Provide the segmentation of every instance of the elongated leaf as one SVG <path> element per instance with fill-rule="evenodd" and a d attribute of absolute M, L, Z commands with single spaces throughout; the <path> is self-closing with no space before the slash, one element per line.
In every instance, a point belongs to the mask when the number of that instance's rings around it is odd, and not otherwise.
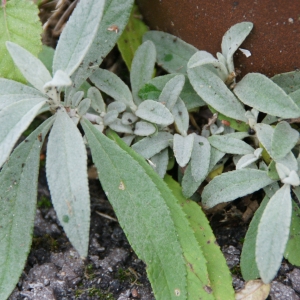
<path fill-rule="evenodd" d="M 0 168 L 8 157 L 13 147 L 22 133 L 29 125 L 32 121 L 40 109 L 47 100 L 43 98 L 35 98 L 29 99 L 21 100 L 5 107 L 5 108 L 0 111 Z"/>
<path fill-rule="evenodd" d="M 191 161 L 187 166 L 185 170 L 184 175 L 181 182 L 182 188 L 182 192 L 184 196 L 184 197 L 188 198 L 193 196 L 194 194 L 198 189 L 201 183 L 201 182 L 196 181 L 193 176 L 191 170 Z"/>
<path fill-rule="evenodd" d="M 102 134 L 94 129 L 91 123 L 86 120 L 82 119 L 81 123 L 84 130 L 92 152 L 93 159 L 99 171 L 99 178 L 104 189 L 112 205 L 120 223 L 124 230 L 133 248 L 137 254 L 147 265 L 147 272 L 157 299 L 186 299 L 186 272 L 181 248 L 175 231 L 174 224 L 170 216 L 170 212 L 160 192 L 154 183 L 138 162 L 131 158 L 131 156 Z M 131 214 L 133 208 L 136 213 Z M 178 290 L 179 296 L 175 297 Z M 154 172 L 150 167 L 153 174 Z"/>
<path fill-rule="evenodd" d="M 258 229 L 256 243 L 256 249 L 255 253 L 257 266 L 261 277 L 264 283 L 269 283 L 275 276 L 280 266 L 288 238 L 291 220 L 292 211 L 290 185 L 284 184 L 274 195 L 270 200 L 265 208 L 258 226 Z"/>
<path fill-rule="evenodd" d="M 81 134 L 64 109 L 62 107 L 57 113 L 56 119 L 49 137 L 46 158 L 46 166 L 47 178 L 53 204 L 59 220 L 72 244 L 82 257 L 86 257 L 88 249 L 90 216 L 90 206 L 87 175 L 87 162 L 86 151 Z"/>
<path fill-rule="evenodd" d="M 88 89 L 87 96 L 90 100 L 91 98 L 91 106 L 95 111 L 99 113 L 104 112 L 105 112 L 106 108 L 106 104 L 105 104 L 101 94 L 99 90 L 98 89 L 94 87 L 91 87 Z"/>
<path fill-rule="evenodd" d="M 265 76 L 261 74 L 257 73 L 250 73 L 245 76 L 236 86 L 234 89 L 234 92 L 241 101 L 247 105 L 255 108 L 260 111 L 271 115 L 280 117 L 285 118 L 296 118 L 300 116 L 300 109 L 288 95 L 279 87 L 273 82 Z"/>
<path fill-rule="evenodd" d="M 259 123 L 254 125 L 254 128 L 256 132 L 257 137 L 259 141 L 263 146 L 270 156 L 272 156 L 272 138 L 274 131 L 273 127 L 269 125 L 261 123 Z"/>
<path fill-rule="evenodd" d="M 207 261 L 207 267 L 209 279 L 211 284 L 212 292 L 216 300 L 229 299 L 227 300 L 234 299 L 234 293 L 231 281 L 231 275 L 223 255 L 216 241 L 216 239 L 205 215 L 198 204 L 183 197 L 182 194 L 180 185 L 168 175 L 164 179 L 175 196 L 186 215 L 189 222 L 194 232 L 196 238 L 203 252 L 204 257 Z"/>
<path fill-rule="evenodd" d="M 221 135 L 213 135 L 208 138 L 209 141 L 212 146 L 221 151 L 232 154 L 238 154 L 242 155 L 249 154 L 253 154 L 254 150 L 250 145 L 245 142 L 227 135 L 219 136 Z"/>
<path fill-rule="evenodd" d="M 270 79 L 274 82 L 280 87 L 288 94 L 289 94 L 296 91 L 296 90 L 300 89 L 300 73 L 297 69 L 297 71 L 289 72 L 276 75 Z"/>
<path fill-rule="evenodd" d="M 8 162 L 4 165 L 0 174 L 0 189 L 2 192 L 0 196 L 0 237 L 1 241 L 0 246 L 0 299 L 7 299 L 18 281 L 24 267 L 31 245 L 33 226 L 36 208 L 38 170 L 41 146 L 45 137 L 55 118 L 51 118 L 46 121 L 33 132 L 15 149 Z"/>
<path fill-rule="evenodd" d="M 47 82 L 51 81 L 52 78 L 49 72 L 42 62 L 36 57 L 28 51 L 20 46 L 14 43 L 10 42 L 6 42 L 6 46 L 16 65 L 19 69 L 23 75 L 28 81 L 30 83 L 37 89 L 42 92 L 44 92 L 44 86 Z"/>
<path fill-rule="evenodd" d="M 171 111 L 171 112 L 174 117 L 174 121 L 176 128 L 177 131 L 184 136 L 186 135 L 188 130 L 189 124 L 189 114 L 187 109 L 184 103 L 180 97 L 179 97 L 177 101 Z"/>
<path fill-rule="evenodd" d="M 198 94 L 206 103 L 210 105 L 215 109 L 226 116 L 230 117 L 234 119 L 246 122 L 247 120 L 245 117 L 245 111 L 242 104 L 238 100 L 227 87 L 223 81 L 215 74 L 209 70 L 202 66 L 190 69 L 188 69 L 188 76 L 193 87 Z"/>
<path fill-rule="evenodd" d="M 92 76 L 90 76 L 90 79 L 95 85 L 97 87 L 102 91 L 117 101 L 119 101 L 125 104 L 130 108 L 135 110 L 136 106 L 133 101 L 132 95 L 127 85 L 117 76 L 113 73 L 109 71 L 103 69 L 99 69 L 95 72 L 94 72 Z"/>
<path fill-rule="evenodd" d="M 53 60 L 55 50 L 51 47 L 44 45 L 42 45 L 42 49 L 40 53 L 39 52 L 38 57 L 40 60 L 44 65 L 50 73 L 51 74 L 52 74 L 52 70 Z"/>
<path fill-rule="evenodd" d="M 212 295 L 206 269 L 205 261 L 198 243 L 181 208 L 171 191 L 145 161 L 145 160 L 138 155 L 128 147 L 122 143 L 119 137 L 115 134 L 109 134 L 113 140 L 133 158 L 138 162 L 143 169 L 143 172 L 149 176 L 160 192 L 165 202 L 170 210 L 171 216 L 175 225 L 176 231 L 178 235 L 178 238 L 182 248 L 185 261 L 185 265 L 187 272 L 187 298 L 196 299 L 208 299 L 206 300 L 214 299 Z M 174 299 L 173 298 L 161 298 L 162 299 Z M 161 297 L 157 297 L 158 300 Z"/>
<path fill-rule="evenodd" d="M 135 104 L 138 105 L 142 102 L 141 98 L 138 95 L 139 90 L 150 80 L 153 74 L 154 70 L 154 66 L 156 58 L 156 52 L 154 44 L 150 41 L 146 41 L 138 48 L 133 59 L 131 69 L 130 76 L 130 80 L 132 89 L 132 93 Z"/>
<path fill-rule="evenodd" d="M 162 150 L 166 148 L 170 145 L 171 145 L 173 141 L 173 137 L 174 136 L 169 133 L 165 132 L 158 132 L 156 136 L 151 137 L 147 137 L 136 143 L 131 147 L 138 153 L 144 157 L 144 158 L 149 159 L 153 156 L 158 153 Z"/>
<path fill-rule="evenodd" d="M 240 263 L 243 279 L 247 281 L 256 279 L 260 277 L 255 258 L 255 253 L 257 233 L 259 223 L 264 210 L 266 206 L 270 199 L 266 194 L 263 200 L 258 209 L 255 213 L 246 233 L 245 240 L 243 244 L 243 248 L 242 250 Z"/>
<path fill-rule="evenodd" d="M 5 1 L 5 3 L 0 8 L 0 51 L 1 55 L 0 76 L 18 81 L 26 82 L 26 81 L 14 64 L 13 60 L 9 54 L 5 44 L 6 41 L 10 41 L 18 44 L 36 56 L 39 52 L 42 46 L 40 36 L 42 32 L 42 27 L 38 15 L 39 12 L 37 6 L 32 1 L 16 0 Z"/>
<path fill-rule="evenodd" d="M 189 161 L 192 153 L 194 141 L 194 135 L 192 134 L 189 135 L 184 137 L 178 134 L 174 134 L 173 143 L 173 149 L 175 157 L 177 162 L 181 167 L 185 167 Z"/>
<path fill-rule="evenodd" d="M 225 153 L 219 150 L 214 147 L 211 147 L 210 154 L 211 152 L 210 156 L 209 171 L 211 171 L 220 160 L 224 157 Z"/>
<path fill-rule="evenodd" d="M 90 47 L 91 46 L 99 27 L 104 8 L 105 0 L 85 0 L 78 3 L 60 36 L 60 38 L 56 48 L 53 61 L 53 74 L 58 70 L 62 70 L 70 76 L 72 75 L 84 58 Z"/>
<path fill-rule="evenodd" d="M 259 170 L 251 169 L 243 169 L 224 173 L 214 178 L 204 189 L 202 195 L 202 202 L 205 206 L 209 208 L 214 206 L 220 203 L 231 201 L 256 191 L 272 183 L 274 181 L 267 176 L 267 172 Z"/>
<path fill-rule="evenodd" d="M 196 48 L 177 37 L 173 35 L 164 32 L 158 31 L 150 31 L 145 33 L 143 40 L 148 40 L 152 41 L 155 45 L 157 53 L 157 63 L 163 68 L 170 73 L 186 73 L 187 69 L 187 64 L 192 55 L 198 51 Z"/>
<path fill-rule="evenodd" d="M 162 178 L 164 178 L 165 175 L 167 170 L 169 160 L 168 149 L 165 149 L 153 156 L 150 160 L 152 164 L 149 165 L 156 171 L 156 173 Z"/>

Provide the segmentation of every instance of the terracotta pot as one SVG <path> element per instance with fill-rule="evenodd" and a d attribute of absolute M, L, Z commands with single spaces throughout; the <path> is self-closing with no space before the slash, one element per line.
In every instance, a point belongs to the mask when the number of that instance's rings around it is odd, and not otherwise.
<path fill-rule="evenodd" d="M 250 72 L 259 72 L 271 76 L 279 73 L 291 71 L 300 68 L 300 4 L 299 0 L 244 0 L 238 1 L 218 0 L 214 1 L 194 0 L 137 0 L 138 4 L 146 22 L 152 29 L 164 31 L 176 35 L 201 50 L 205 50 L 215 55 L 221 48 L 221 41 L 224 34 L 232 25 L 244 21 L 251 21 L 255 25 L 253 30 L 241 47 L 250 51 L 252 55 L 247 58 L 239 50 L 235 55 L 235 67 L 241 70 L 243 74 Z"/>

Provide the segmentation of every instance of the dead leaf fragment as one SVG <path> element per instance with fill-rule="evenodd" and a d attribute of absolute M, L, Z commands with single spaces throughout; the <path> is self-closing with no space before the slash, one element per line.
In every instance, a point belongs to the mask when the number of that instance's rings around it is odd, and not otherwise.
<path fill-rule="evenodd" d="M 270 284 L 265 284 L 260 280 L 251 280 L 249 281 L 248 281 L 243 289 L 239 291 L 235 294 L 235 299 L 238 300 L 264 300 L 268 297 L 270 290 Z"/>

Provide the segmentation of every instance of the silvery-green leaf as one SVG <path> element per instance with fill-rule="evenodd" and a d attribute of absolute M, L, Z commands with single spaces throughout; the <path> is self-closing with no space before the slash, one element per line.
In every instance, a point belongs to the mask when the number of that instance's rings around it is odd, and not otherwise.
<path fill-rule="evenodd" d="M 87 93 L 87 96 L 90 100 L 91 98 L 91 106 L 95 111 L 99 113 L 107 111 L 106 110 L 106 104 L 105 104 L 100 91 L 96 88 L 94 87 L 90 87 Z"/>
<path fill-rule="evenodd" d="M 224 126 L 220 126 L 220 127 L 215 124 L 211 124 L 209 127 L 211 135 L 216 135 L 220 134 L 224 132 Z"/>
<path fill-rule="evenodd" d="M 271 151 L 272 145 L 272 138 L 274 131 L 273 127 L 269 125 L 261 123 L 259 123 L 254 125 L 254 129 L 256 133 L 257 137 L 259 141 L 263 146 L 270 156 L 272 157 L 272 149 Z"/>
<path fill-rule="evenodd" d="M 84 58 L 90 47 L 91 46 L 99 27 L 104 7 L 105 1 L 101 0 L 85 0 L 78 3 L 61 34 L 57 45 L 53 60 L 53 74 L 58 70 L 63 70 L 70 76 L 72 75 Z"/>
<path fill-rule="evenodd" d="M 48 139 L 46 162 L 46 167 L 47 179 L 53 204 L 58 218 L 72 244 L 82 257 L 86 257 L 88 249 L 90 218 L 90 204 L 87 175 L 87 158 L 86 149 L 81 134 L 68 115 L 65 110 L 62 108 L 57 111 L 57 115 Z"/>
<path fill-rule="evenodd" d="M 238 160 L 238 161 L 236 165 L 236 169 L 238 169 L 236 170 L 244 168 L 248 166 L 254 162 L 258 160 L 258 156 L 257 158 L 254 154 L 247 154 L 243 156 Z"/>
<path fill-rule="evenodd" d="M 79 91 L 77 92 L 73 95 L 71 105 L 72 103 L 72 107 L 75 107 L 73 108 L 77 107 L 84 96 L 84 92 L 83 91 Z"/>
<path fill-rule="evenodd" d="M 241 140 L 247 137 L 249 137 L 249 136 L 248 132 L 234 132 L 226 134 L 226 136 L 237 139 Z"/>
<path fill-rule="evenodd" d="M 225 115 L 234 119 L 246 122 L 247 120 L 245 116 L 245 110 L 243 106 L 228 88 L 222 80 L 215 74 L 206 68 L 202 66 L 197 68 L 188 69 L 188 76 L 193 87 L 198 94 L 206 103 L 210 105 L 219 112 Z"/>
<path fill-rule="evenodd" d="M 189 135 L 184 137 L 178 134 L 174 134 L 173 141 L 173 149 L 176 160 L 179 165 L 179 166 L 184 167 L 186 166 L 190 159 L 192 152 L 194 141 L 194 135 L 192 134 Z"/>
<path fill-rule="evenodd" d="M 292 170 L 289 175 L 289 176 L 283 179 L 282 178 L 282 183 L 291 185 L 295 186 L 299 186 L 300 185 L 300 181 L 299 177 L 296 172 L 297 171 Z"/>
<path fill-rule="evenodd" d="M 190 58 L 187 65 L 188 68 L 193 68 L 202 65 L 202 62 L 207 61 L 216 61 L 216 58 L 210 53 L 209 52 L 200 50 L 200 51 L 195 52 Z"/>
<path fill-rule="evenodd" d="M 162 150 L 168 147 L 173 141 L 173 135 L 167 132 L 158 132 L 156 136 L 151 137 L 147 137 L 134 144 L 132 147 L 134 150 L 144 157 L 144 158 L 149 159 Z"/>
<path fill-rule="evenodd" d="M 124 125 L 121 120 L 122 119 L 116 119 L 113 123 L 109 124 L 109 127 L 115 131 L 119 133 L 127 133 L 131 134 L 133 133 L 132 126 L 130 125 Z"/>
<path fill-rule="evenodd" d="M 129 135 L 122 137 L 122 139 L 129 147 L 132 143 L 132 142 L 136 136 L 134 135 Z"/>
<path fill-rule="evenodd" d="M 174 122 L 179 133 L 184 136 L 188 133 L 187 132 L 189 125 L 189 115 L 186 107 L 184 103 L 180 97 L 179 97 L 176 103 L 172 109 L 171 112 L 174 117 Z"/>
<path fill-rule="evenodd" d="M 119 114 L 118 111 L 114 110 L 109 110 L 111 111 L 108 111 L 104 117 L 103 121 L 105 125 L 109 125 L 115 121 L 118 117 Z"/>
<path fill-rule="evenodd" d="M 133 109 L 137 108 L 133 101 L 132 95 L 128 87 L 118 76 L 111 72 L 107 70 L 103 69 L 97 69 L 90 77 L 90 79 L 95 85 L 97 87 L 102 91 L 117 101 L 124 103 L 127 106 L 132 109 Z"/>
<path fill-rule="evenodd" d="M 173 110 L 172 109 L 177 101 L 182 90 L 185 82 L 185 78 L 184 75 L 176 75 L 176 76 L 166 83 L 166 84 L 161 93 L 159 97 L 159 102 L 163 103 L 169 110 Z"/>
<path fill-rule="evenodd" d="M 274 181 L 268 177 L 267 172 L 259 170 L 251 169 L 245 169 L 227 172 L 215 177 L 204 189 L 202 195 L 202 202 L 208 209 L 220 203 L 232 201 L 238 198 L 254 192 L 272 183 Z"/>
<path fill-rule="evenodd" d="M 263 188 L 264 191 L 269 198 L 271 198 L 279 189 L 280 188 L 278 182 L 274 181 L 276 182 L 274 182 L 271 184 Z"/>
<path fill-rule="evenodd" d="M 157 63 L 163 68 L 170 73 L 186 73 L 187 68 L 187 64 L 189 60 L 194 53 L 198 51 L 196 48 L 177 37 L 173 35 L 164 32 L 158 31 L 149 31 L 144 34 L 143 40 L 151 40 L 155 45 L 157 53 Z"/>
<path fill-rule="evenodd" d="M 279 118 L 275 116 L 269 115 L 267 114 L 261 122 L 262 123 L 267 124 L 271 124 L 277 122 Z"/>
<path fill-rule="evenodd" d="M 151 100 L 144 100 L 138 107 L 137 111 L 135 112 L 136 116 L 137 116 L 145 120 L 159 125 L 166 126 L 170 125 L 174 122 L 174 118 L 170 111 L 165 107 L 162 103 Z"/>
<path fill-rule="evenodd" d="M 291 98 L 299 108 L 300 106 L 300 89 L 296 90 L 296 91 L 289 94 L 289 98 L 290 96 Z"/>
<path fill-rule="evenodd" d="M 217 51 L 216 55 L 219 61 L 225 65 L 226 66 L 227 65 L 226 60 L 226 59 L 222 53 L 218 52 Z"/>
<path fill-rule="evenodd" d="M 268 176 L 272 179 L 277 181 L 280 180 L 280 177 L 277 171 L 276 164 L 274 160 L 272 160 L 269 164 L 266 169 L 268 173 Z M 288 168 L 288 172 L 289 174 L 289 170 Z M 287 175 L 283 177 L 289 176 Z M 261 167 L 260 169 L 262 169 Z"/>
<path fill-rule="evenodd" d="M 123 112 L 124 110 L 125 112 L 126 106 L 123 102 L 113 101 L 115 102 L 110 103 L 107 107 L 107 112 L 112 111 L 110 110 L 115 110 L 119 113 Z"/>
<path fill-rule="evenodd" d="M 52 79 L 50 81 L 46 82 L 44 86 L 43 87 L 45 92 L 50 89 L 56 87 L 66 87 L 71 85 L 72 83 L 72 82 L 68 74 L 61 70 L 57 70 L 54 75 Z"/>
<path fill-rule="evenodd" d="M 272 142 L 271 146 L 272 156 L 275 160 L 281 158 L 282 158 L 288 154 L 293 148 L 296 144 L 299 139 L 299 132 L 294 129 L 287 123 L 287 122 L 283 121 L 277 124 L 274 130 L 274 132 L 272 138 Z"/>
<path fill-rule="evenodd" d="M 182 179 L 181 186 L 182 184 L 182 194 L 185 196 L 183 197 L 189 198 L 196 192 L 199 187 L 201 183 L 196 182 L 191 172 L 191 162 L 190 162 L 185 170 L 184 175 Z"/>
<path fill-rule="evenodd" d="M 284 184 L 269 201 L 262 215 L 258 228 L 256 243 L 256 261 L 259 272 L 263 282 L 268 283 L 274 278 L 277 272 L 280 267 L 283 255 L 288 239 L 292 212 L 291 199 L 290 185 Z"/>
<path fill-rule="evenodd" d="M 10 105 L 20 100 L 26 99 L 41 98 L 45 96 L 45 95 L 40 92 L 36 89 L 12 80 L 7 79 L 3 78 L 0 78 L 0 110 L 1 110 L 6 106 Z"/>
<path fill-rule="evenodd" d="M 152 124 L 147 122 L 141 121 L 140 121 L 136 123 L 135 126 L 134 134 L 140 136 L 148 136 L 156 132 L 157 128 Z"/>
<path fill-rule="evenodd" d="M 274 82 L 280 87 L 288 94 L 289 94 L 299 89 L 300 89 L 300 73 L 297 69 L 296 71 L 289 72 L 276 75 L 270 79 Z"/>
<path fill-rule="evenodd" d="M 278 163 L 282 164 L 288 168 L 290 170 L 298 171 L 298 164 L 297 160 L 292 152 L 290 151 L 285 157 L 278 159 L 274 160 L 276 161 L 276 165 Z"/>
<path fill-rule="evenodd" d="M 82 116 L 86 114 L 91 105 L 91 100 L 88 98 L 86 98 L 82 100 L 79 105 L 77 110 L 78 114 L 78 115 Z"/>
<path fill-rule="evenodd" d="M 211 146 L 210 153 L 210 159 L 209 168 L 209 172 L 212 171 L 212 170 L 219 161 L 224 157 L 225 153 L 219 150 L 214 147 Z"/>
<path fill-rule="evenodd" d="M 138 120 L 138 118 L 135 114 L 128 112 L 124 112 L 122 115 L 122 119 L 121 119 L 123 124 L 126 125 L 130 125 L 134 123 Z"/>
<path fill-rule="evenodd" d="M 166 173 L 169 160 L 168 149 L 165 149 L 163 150 L 152 157 L 150 159 L 151 162 L 150 165 L 157 173 L 163 179 Z"/>
<path fill-rule="evenodd" d="M 102 123 L 101 125 L 97 124 L 93 124 L 95 128 L 101 132 L 103 132 L 104 128 L 104 126 Z"/>
<path fill-rule="evenodd" d="M 25 78 L 37 89 L 42 92 L 44 92 L 43 88 L 44 84 L 52 79 L 50 73 L 40 60 L 28 51 L 20 46 L 14 43 L 7 41 L 6 46 L 15 63 Z"/>
<path fill-rule="evenodd" d="M 242 155 L 249 154 L 253 154 L 254 150 L 250 145 L 243 141 L 232 137 L 227 135 L 219 136 L 221 135 L 213 135 L 208 138 L 209 141 L 211 145 L 221 151 L 232 154 L 238 154 Z"/>
<path fill-rule="evenodd" d="M 271 115 L 280 117 L 285 118 L 296 118 L 300 116 L 300 109 L 288 95 L 270 79 L 263 75 L 258 73 L 249 73 L 234 87 L 234 92 L 241 101 L 247 105 L 255 108 L 260 111 Z"/>
<path fill-rule="evenodd" d="M 131 67 L 130 78 L 133 99 L 135 104 L 138 105 L 143 101 L 138 95 L 139 91 L 152 77 L 154 71 L 154 67 L 156 59 L 156 50 L 154 44 L 150 41 L 145 41 L 136 51 L 132 63 Z"/>
<path fill-rule="evenodd" d="M 8 157 L 15 144 L 22 133 L 30 124 L 40 109 L 44 104 L 47 100 L 44 98 L 35 98 L 29 99 L 21 100 L 5 107 L 0 112 L 0 168 Z"/>
<path fill-rule="evenodd" d="M 236 24 L 233 26 L 227 31 L 223 37 L 221 46 L 223 55 L 226 59 L 229 72 L 229 73 L 234 71 L 233 58 L 233 56 L 236 51 L 240 46 L 245 39 L 249 34 L 253 28 L 253 24 L 250 22 L 243 22 Z"/>

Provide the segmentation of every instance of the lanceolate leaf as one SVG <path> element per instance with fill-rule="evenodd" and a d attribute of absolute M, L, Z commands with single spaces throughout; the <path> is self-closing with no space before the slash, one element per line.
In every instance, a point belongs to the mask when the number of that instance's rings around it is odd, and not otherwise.
<path fill-rule="evenodd" d="M 202 195 L 202 202 L 205 206 L 209 208 L 214 206 L 220 203 L 234 200 L 238 198 L 254 192 L 272 183 L 274 181 L 268 177 L 267 172 L 253 169 L 243 169 L 224 173 L 214 178 L 204 189 Z"/>
<path fill-rule="evenodd" d="M 288 94 L 289 94 L 296 91 L 296 90 L 300 89 L 300 73 L 297 69 L 296 71 L 279 74 L 271 78 L 273 82 L 274 82 L 280 87 Z"/>
<path fill-rule="evenodd" d="M 51 118 L 46 121 L 27 137 L 14 151 L 9 160 L 3 167 L 0 173 L 0 189 L 2 192 L 0 195 L 0 241 L 0 299 L 7 299 L 18 281 L 24 267 L 31 244 L 33 226 L 36 208 L 38 169 L 40 156 L 40 152 L 43 141 L 55 118 Z"/>
<path fill-rule="evenodd" d="M 84 1 L 80 1 L 76 6 L 61 35 L 55 51 L 53 62 L 53 74 L 58 70 L 62 70 L 70 76 L 72 75 L 84 58 L 89 49 L 98 30 L 104 8 L 105 0 L 86 0 Z"/>
<path fill-rule="evenodd" d="M 159 190 L 141 165 L 127 153 L 114 143 L 94 128 L 91 123 L 83 119 L 81 122 L 91 149 L 94 162 L 97 167 L 100 181 L 112 205 L 120 223 L 126 234 L 130 243 L 140 259 L 144 260 L 147 265 L 147 272 L 157 299 L 186 299 L 186 273 L 184 261 L 181 248 L 176 233 L 169 209 L 164 200 Z M 153 175 L 155 172 L 148 165 Z"/>
<path fill-rule="evenodd" d="M 272 138 L 274 131 L 274 129 L 269 125 L 261 123 L 259 123 L 254 126 L 254 127 L 257 137 L 259 141 L 263 146 L 270 156 L 272 156 Z"/>
<path fill-rule="evenodd" d="M 280 266 L 288 238 L 290 229 L 292 211 L 290 185 L 284 184 L 274 195 L 270 200 L 265 208 L 258 226 L 258 229 L 256 243 L 256 249 L 255 253 L 257 266 L 261 277 L 264 283 L 269 283 L 275 276 Z"/>
<path fill-rule="evenodd" d="M 271 115 L 280 117 L 285 118 L 295 118 L 300 117 L 300 109 L 288 95 L 279 87 L 273 82 L 265 76 L 261 74 L 257 73 L 248 74 L 238 83 L 234 89 L 234 92 L 241 101 L 247 105 L 255 108 L 260 111 Z"/>
<path fill-rule="evenodd" d="M 46 158 L 46 166 L 47 178 L 53 204 L 59 220 L 65 231 L 69 239 L 81 256 L 86 257 L 88 249 L 90 214 L 90 206 L 87 175 L 87 162 L 86 151 L 81 134 L 64 109 L 62 107 L 57 113 L 56 119 L 49 137 Z"/>
<path fill-rule="evenodd" d="M 189 116 L 188 111 L 185 105 L 185 104 L 180 97 L 179 97 L 177 101 L 171 111 L 171 112 L 174 117 L 174 121 L 176 128 L 177 131 L 184 136 L 186 135 L 188 130 L 189 124 Z"/>
<path fill-rule="evenodd" d="M 29 99 L 21 100 L 5 107 L 5 108 L 0 111 L 0 168 L 8 157 L 13 147 L 22 133 L 29 125 L 32 121 L 41 107 L 42 107 L 46 100 L 47 99 L 41 98 L 35 98 Z"/>
<path fill-rule="evenodd" d="M 226 116 L 242 121 L 246 122 L 245 113 L 243 106 L 228 88 L 222 80 L 215 74 L 206 68 L 202 66 L 190 69 L 188 69 L 188 76 L 193 87 L 198 94 L 207 104 L 212 106 L 215 109 Z"/>
<path fill-rule="evenodd" d="M 26 49 L 36 56 L 41 49 L 41 40 L 40 36 L 42 32 L 42 27 L 38 15 L 39 12 L 37 6 L 32 1 L 18 0 L 11 0 L 9 1 L 5 1 L 5 4 L 0 7 L 0 50 L 1 56 L 0 73 L 0 77 L 9 78 L 18 81 L 26 82 L 24 78 L 15 66 L 13 61 L 7 50 L 5 43 L 7 40 L 18 44 Z"/>

